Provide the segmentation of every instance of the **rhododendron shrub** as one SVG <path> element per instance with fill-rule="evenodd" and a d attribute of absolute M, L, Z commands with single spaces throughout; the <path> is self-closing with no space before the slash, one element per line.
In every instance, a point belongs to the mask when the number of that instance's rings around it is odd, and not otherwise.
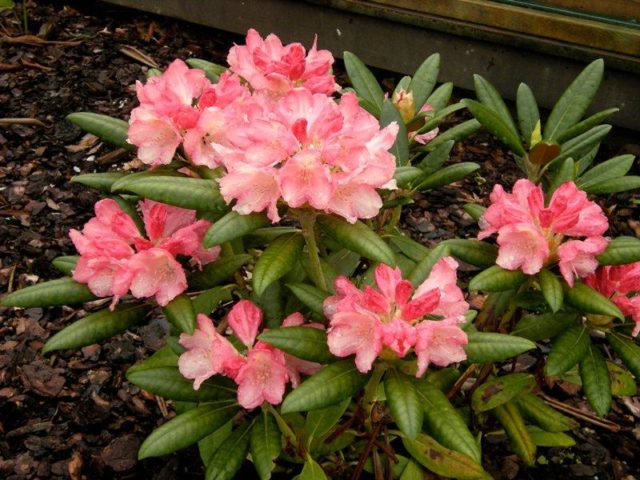
<path fill-rule="evenodd" d="M 556 381 L 580 381 L 583 394 L 597 415 L 607 415 L 614 395 L 633 395 L 640 368 L 640 239 L 620 235 L 596 195 L 639 187 L 637 177 L 625 176 L 635 159 L 625 154 L 592 167 L 593 158 L 608 126 L 599 125 L 605 114 L 582 120 L 602 73 L 601 61 L 591 63 L 562 96 L 543 126 L 532 91 L 523 83 L 517 95 L 518 123 L 489 81 L 475 76 L 477 99 L 450 104 L 452 84 L 437 86 L 440 56 L 431 55 L 412 77 L 404 77 L 393 91 L 385 91 L 364 64 L 350 52 L 342 53 L 351 85 L 338 85 L 333 74 L 333 56 L 314 40 L 310 48 L 249 30 L 245 43 L 229 50 L 228 68 L 198 59 L 177 60 L 136 85 L 138 103 L 127 122 L 86 112 L 69 115 L 70 120 L 108 142 L 134 151 L 141 169 L 79 175 L 72 180 L 104 193 L 91 220 L 69 233 L 76 252 L 52 262 L 66 277 L 16 291 L 2 298 L 3 306 L 26 307 L 83 304 L 88 314 L 49 338 L 43 353 L 90 345 L 153 318 L 166 327 L 166 346 L 126 370 L 127 381 L 168 402 L 171 415 L 140 447 L 139 458 L 162 456 L 197 443 L 209 479 L 247 478 L 251 462 L 259 478 L 416 478 L 432 474 L 453 478 L 489 478 L 494 461 L 481 455 L 485 432 L 503 431 L 523 463 L 535 465 L 538 446 L 571 446 L 576 423 L 538 398 L 540 391 L 552 398 Z M 424 246 L 401 231 L 402 208 L 418 193 L 456 182 L 480 167 L 473 162 L 447 162 L 455 144 L 482 126 L 504 141 L 526 177 L 510 185 L 493 185 L 490 197 L 464 207 L 478 221 L 477 238 L 452 238 Z M 464 107 L 476 117 L 443 131 L 441 121 Z"/>

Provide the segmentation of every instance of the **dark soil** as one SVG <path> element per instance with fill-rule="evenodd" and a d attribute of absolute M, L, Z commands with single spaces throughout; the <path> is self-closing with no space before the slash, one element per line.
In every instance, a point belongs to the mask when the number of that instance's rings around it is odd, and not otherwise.
<path fill-rule="evenodd" d="M 230 46 L 242 37 L 93 2 L 41 2 L 29 4 L 29 31 L 47 42 L 34 45 L 5 41 L 25 33 L 11 11 L 0 15 L 0 118 L 34 118 L 41 124 L 0 126 L 0 292 L 12 291 L 42 280 L 60 276 L 49 264 L 56 256 L 74 253 L 67 230 L 81 227 L 91 216 L 97 193 L 70 183 L 74 174 L 132 167 L 134 158 L 128 153 L 113 155 L 114 149 L 88 136 L 63 119 L 68 112 L 91 111 L 126 119 L 135 104 L 134 81 L 143 80 L 148 67 L 120 51 L 133 46 L 163 67 L 175 58 L 198 57 L 222 63 Z M 149 355 L 162 345 L 167 326 L 160 319 L 99 345 L 44 357 L 38 352 L 46 339 L 85 312 L 66 308 L 14 310 L 0 309 L 0 478 L 145 479 L 202 478 L 203 472 L 195 447 L 165 458 L 136 461 L 137 448 L 145 436 L 172 414 L 172 406 L 128 383 L 123 375 L 131 364 Z M 494 183 L 512 184 L 518 177 L 511 158 L 488 134 L 479 134 L 456 146 L 453 161 L 477 161 L 484 168 L 459 184 L 418 196 L 414 205 L 405 208 L 404 225 L 414 238 L 427 245 L 455 236 L 474 236 L 476 224 L 462 209 L 462 204 L 486 198 Z M 624 426 L 623 433 L 613 435 L 602 429 L 582 429 L 575 434 L 583 440 L 579 448 L 542 450 L 549 466 L 525 472 L 500 443 L 488 445 L 496 478 L 570 478 L 629 479 L 638 467 L 638 430 L 631 431 L 640 408 L 637 397 L 616 405 L 610 418 Z M 608 200 L 607 207 L 616 213 L 612 234 L 640 232 L 638 206 L 631 196 Z M 584 407 L 579 397 L 565 393 L 568 403 Z"/>

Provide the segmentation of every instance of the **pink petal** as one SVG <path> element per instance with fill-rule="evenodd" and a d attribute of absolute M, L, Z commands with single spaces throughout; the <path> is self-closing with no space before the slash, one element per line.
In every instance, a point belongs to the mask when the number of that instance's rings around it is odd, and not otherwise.
<path fill-rule="evenodd" d="M 125 283 L 130 282 L 131 294 L 137 298 L 146 298 L 154 296 L 160 306 L 165 306 L 172 300 L 186 289 L 187 285 L 185 273 L 181 265 L 166 250 L 158 248 L 153 248 L 135 254 L 128 262 L 123 277 Z"/>
<path fill-rule="evenodd" d="M 497 240 L 499 247 L 498 257 L 496 263 L 503 268 L 510 270 L 515 270 L 520 269 L 525 273 L 530 275 L 538 273 L 542 268 L 549 255 L 549 247 L 547 241 L 537 227 L 531 224 L 520 223 L 518 224 L 510 224 L 501 228 Z"/>
<path fill-rule="evenodd" d="M 603 237 L 592 237 L 585 240 L 572 240 L 564 243 L 559 247 L 557 252 L 559 259 L 559 267 L 563 277 L 569 286 L 573 287 L 575 277 L 579 278 L 583 278 L 595 272 L 598 266 L 598 262 L 595 256 L 604 252 L 608 244 L 608 240 Z"/>
<path fill-rule="evenodd" d="M 424 321 L 416 326 L 418 338 L 415 347 L 415 351 L 418 358 L 417 363 L 418 369 L 415 377 L 421 377 L 425 372 L 430 362 L 439 366 L 443 367 L 466 359 L 466 353 L 462 347 L 468 343 L 468 339 L 466 333 L 455 324 L 447 321 Z"/>
<path fill-rule="evenodd" d="M 261 309 L 248 300 L 241 300 L 233 306 L 228 315 L 228 322 L 235 335 L 247 346 L 252 346 L 257 335 L 258 329 L 263 319 L 263 314 Z"/>
<path fill-rule="evenodd" d="M 359 371 L 365 373 L 369 371 L 375 359 L 381 351 L 382 346 L 378 329 L 382 323 L 373 315 L 350 311 L 336 313 L 333 317 L 328 332 L 328 343 L 329 349 L 335 356 L 344 357 L 355 354 L 355 364 Z"/>
<path fill-rule="evenodd" d="M 249 352 L 246 363 L 240 370 L 235 380 L 238 384 L 238 401 L 245 409 L 253 409 L 266 402 L 276 405 L 282 402 L 286 384 L 288 380 L 287 370 L 281 359 L 270 350 L 254 348 Z"/>

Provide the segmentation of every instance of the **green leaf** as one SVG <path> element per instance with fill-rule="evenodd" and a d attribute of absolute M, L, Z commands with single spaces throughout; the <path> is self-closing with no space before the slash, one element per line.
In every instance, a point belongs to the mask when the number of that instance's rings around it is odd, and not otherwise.
<path fill-rule="evenodd" d="M 421 261 L 430 251 L 428 248 L 403 234 L 395 234 L 390 236 L 390 240 L 391 244 L 400 250 L 407 257 L 416 262 Z"/>
<path fill-rule="evenodd" d="M 432 472 L 447 478 L 453 478 L 461 480 L 477 480 L 481 479 L 485 480 L 491 478 L 480 465 L 464 454 L 448 449 L 426 434 L 419 434 L 415 440 L 407 438 L 402 439 L 404 445 L 407 450 L 415 460 Z"/>
<path fill-rule="evenodd" d="M 525 338 L 505 334 L 481 332 L 467 332 L 469 342 L 464 348 L 467 355 L 467 362 L 472 363 L 478 363 L 501 362 L 529 350 L 536 348 L 536 344 Z"/>
<path fill-rule="evenodd" d="M 635 158 L 633 155 L 620 155 L 612 158 L 593 167 L 581 176 L 576 183 L 577 186 L 582 189 L 586 189 L 604 181 L 622 177 L 630 170 L 633 165 Z"/>
<path fill-rule="evenodd" d="M 149 357 L 131 366 L 127 371 L 127 375 L 134 372 L 165 367 L 172 367 L 177 368 L 178 364 L 178 355 L 172 350 L 170 346 L 166 345 L 154 353 Z"/>
<path fill-rule="evenodd" d="M 358 221 L 352 225 L 345 220 L 332 216 L 323 215 L 318 217 L 317 221 L 323 231 L 342 246 L 371 260 L 393 266 L 395 265 L 395 260 L 392 249 L 372 230 L 363 223 Z"/>
<path fill-rule="evenodd" d="M 352 359 L 346 359 L 326 366 L 303 382 L 300 386 L 287 395 L 281 407 L 282 414 L 293 412 L 313 410 L 335 404 L 355 394 L 364 386 L 368 377 L 359 373 L 354 364 Z"/>
<path fill-rule="evenodd" d="M 372 73 L 356 55 L 346 50 L 343 55 L 344 64 L 350 81 L 358 95 L 360 97 L 367 101 L 376 107 L 378 114 L 382 109 L 384 94 L 378 82 Z"/>
<path fill-rule="evenodd" d="M 58 270 L 68 276 L 72 275 L 74 269 L 75 269 L 79 256 L 59 256 L 52 261 L 52 265 Z"/>
<path fill-rule="evenodd" d="M 259 228 L 269 224 L 269 220 L 263 213 L 254 213 L 246 215 L 241 215 L 232 210 L 212 225 L 207 232 L 204 238 L 204 246 L 208 248 L 239 238 Z"/>
<path fill-rule="evenodd" d="M 239 425 L 216 451 L 210 459 L 207 468 L 205 476 L 205 480 L 232 480 L 240 469 L 245 459 L 249 446 L 251 428 L 253 423 L 245 421 Z"/>
<path fill-rule="evenodd" d="M 433 151 L 441 145 L 452 140 L 455 142 L 459 141 L 469 136 L 479 130 L 482 126 L 480 122 L 475 119 L 472 119 L 459 124 L 441 133 L 423 148 L 426 151 Z"/>
<path fill-rule="evenodd" d="M 141 445 L 138 454 L 138 459 L 161 456 L 186 447 L 195 443 L 224 425 L 237 412 L 238 406 L 228 400 L 209 404 L 205 404 L 181 414 L 170 420 L 152 432 Z"/>
<path fill-rule="evenodd" d="M 244 265 L 252 259 L 251 255 L 244 254 L 222 257 L 213 262 L 206 265 L 201 271 L 197 271 L 188 276 L 188 282 L 191 288 L 199 290 L 208 289 L 228 280 L 236 272 Z"/>
<path fill-rule="evenodd" d="M 461 162 L 443 168 L 421 180 L 413 189 L 415 191 L 422 191 L 439 187 L 459 181 L 471 173 L 479 169 L 479 165 L 473 162 Z"/>
<path fill-rule="evenodd" d="M 304 243 L 303 236 L 296 234 L 279 237 L 270 244 L 259 257 L 254 269 L 252 283 L 257 296 L 261 296 L 266 289 L 270 284 L 283 277 L 291 269 L 301 253 Z"/>
<path fill-rule="evenodd" d="M 507 270 L 495 265 L 484 270 L 475 276 L 469 283 L 469 290 L 478 291 L 480 290 L 488 292 L 499 292 L 514 289 L 520 286 L 528 277 L 519 270 Z"/>
<path fill-rule="evenodd" d="M 624 319 L 624 315 L 616 305 L 597 291 L 580 282 L 576 282 L 573 287 L 568 289 L 565 293 L 567 303 L 580 310 L 587 313 L 612 316 L 620 319 Z"/>
<path fill-rule="evenodd" d="M 630 340 L 614 332 L 609 332 L 607 335 L 610 345 L 626 366 L 637 379 L 640 379 L 640 347 L 632 340 Z"/>
<path fill-rule="evenodd" d="M 512 334 L 534 341 L 538 341 L 554 337 L 564 331 L 572 325 L 574 325 L 577 317 L 577 313 L 567 312 L 568 313 L 559 312 L 557 313 L 546 313 L 539 315 L 535 315 L 531 314 L 523 316 L 513 329 Z"/>
<path fill-rule="evenodd" d="M 300 474 L 295 477 L 294 476 L 294 480 L 328 480 L 328 478 L 319 464 L 310 457 L 308 456 L 304 464 L 304 466 Z"/>
<path fill-rule="evenodd" d="M 557 312 L 562 307 L 564 299 L 564 295 L 562 287 L 562 284 L 555 274 L 546 269 L 544 269 L 539 272 L 538 278 L 543 295 L 553 312 Z"/>
<path fill-rule="evenodd" d="M 482 241 L 470 239 L 454 239 L 445 241 L 450 249 L 452 255 L 462 261 L 471 265 L 483 268 L 487 268 L 495 264 L 498 250 L 496 246 Z"/>
<path fill-rule="evenodd" d="M 205 466 L 208 466 L 210 460 L 213 455 L 226 441 L 231 434 L 233 423 L 231 420 L 224 424 L 224 425 L 202 439 L 198 443 L 198 447 L 201 458 Z"/>
<path fill-rule="evenodd" d="M 222 302 L 232 300 L 232 292 L 236 285 L 226 285 L 228 286 L 215 287 L 205 291 L 192 299 L 193 308 L 196 314 L 201 314 L 210 315 L 218 306 Z"/>
<path fill-rule="evenodd" d="M 117 334 L 144 320 L 151 307 L 144 304 L 130 304 L 117 306 L 113 311 L 106 309 L 90 314 L 66 327 L 48 340 L 43 347 L 42 354 L 56 350 L 71 349 L 93 344 Z"/>
<path fill-rule="evenodd" d="M 410 188 L 414 181 L 423 176 L 424 176 L 424 172 L 420 168 L 409 166 L 398 166 L 395 171 L 394 178 L 399 188 Z"/>
<path fill-rule="evenodd" d="M 267 330 L 260 334 L 258 338 L 263 341 L 285 352 L 302 359 L 320 363 L 326 363 L 336 359 L 329 351 L 327 344 L 327 335 L 325 330 L 304 326 L 292 326 L 272 329 Z"/>
<path fill-rule="evenodd" d="M 489 411 L 509 401 L 524 391 L 530 391 L 535 387 L 536 383 L 533 375 L 522 373 L 515 373 L 499 377 L 495 377 L 490 379 L 475 390 L 472 395 L 472 407 L 474 411 L 479 412 Z"/>
<path fill-rule="evenodd" d="M 590 345 L 587 349 L 587 351 L 580 363 L 580 376 L 582 380 L 583 388 L 586 397 L 592 407 L 597 414 L 602 417 L 606 415 L 610 409 L 612 399 L 611 384 L 609 372 L 605 359 L 596 346 Z"/>
<path fill-rule="evenodd" d="M 455 142 L 451 140 L 443 143 L 434 150 L 429 153 L 417 166 L 425 175 L 430 175 L 438 171 L 450 157 L 450 153 Z"/>
<path fill-rule="evenodd" d="M 563 184 L 569 181 L 573 181 L 575 177 L 575 168 L 576 168 L 574 160 L 571 158 L 567 158 L 559 164 L 560 165 L 553 174 L 551 180 L 547 189 L 547 195 L 551 194 L 559 187 Z"/>
<path fill-rule="evenodd" d="M 620 110 L 614 107 L 601 111 L 574 125 L 558 135 L 557 142 L 562 143 L 567 141 L 583 133 L 600 124 L 611 115 L 618 112 Z"/>
<path fill-rule="evenodd" d="M 640 176 L 625 176 L 617 178 L 611 179 L 600 182 L 584 189 L 587 193 L 594 194 L 610 194 L 633 190 L 640 188 Z"/>
<path fill-rule="evenodd" d="M 132 150 L 136 147 L 127 142 L 129 124 L 126 121 L 100 114 L 88 112 L 77 112 L 67 115 L 66 119 L 83 130 L 90 133 L 111 144 L 128 150 Z"/>
<path fill-rule="evenodd" d="M 433 91 L 439 74 L 440 64 L 440 56 L 438 53 L 434 53 L 427 58 L 417 69 L 409 86 L 408 91 L 412 93 L 416 107 L 416 111 L 419 111 Z"/>
<path fill-rule="evenodd" d="M 15 4 L 13 0 L 0 0 L 0 12 L 1 12 L 8 9 L 13 9 L 15 6 Z"/>
<path fill-rule="evenodd" d="M 186 63 L 192 68 L 199 69 L 203 71 L 208 79 L 213 83 L 217 83 L 219 79 L 220 75 L 227 71 L 227 68 L 223 66 L 204 60 L 196 58 L 191 58 L 186 60 Z"/>
<path fill-rule="evenodd" d="M 168 303 L 162 310 L 168 321 L 181 332 L 192 334 L 196 327 L 196 313 L 192 303 L 188 296 L 184 294 L 181 294 Z"/>
<path fill-rule="evenodd" d="M 104 173 L 93 173 L 74 176 L 70 179 L 71 183 L 78 183 L 98 190 L 104 192 L 110 193 L 112 185 L 117 181 L 125 177 L 127 175 L 123 172 L 108 172 Z"/>
<path fill-rule="evenodd" d="M 392 368 L 386 375 L 384 381 L 385 392 L 388 405 L 393 419 L 400 429 L 408 438 L 415 439 L 417 435 L 422 429 L 423 415 L 423 408 L 419 400 L 411 379 Z"/>
<path fill-rule="evenodd" d="M 411 76 L 407 75 L 404 75 L 396 85 L 394 89 L 393 94 L 396 94 L 403 90 L 407 91 L 411 82 Z"/>
<path fill-rule="evenodd" d="M 434 129 L 438 127 L 443 122 L 446 117 L 455 112 L 464 108 L 465 108 L 465 105 L 459 102 L 445 107 L 439 110 L 430 118 L 427 117 L 425 122 L 416 132 L 416 134 L 421 134 L 429 132 Z"/>
<path fill-rule="evenodd" d="M 7 295 L 0 301 L 0 305 L 7 307 L 13 307 L 28 308 L 78 304 L 96 299 L 86 285 L 78 283 L 68 277 L 62 278 L 41 283 L 27 287 Z"/>
<path fill-rule="evenodd" d="M 481 464 L 481 454 L 480 449 L 474 437 L 468 428 L 463 418 L 451 404 L 443 392 L 425 381 L 416 381 L 416 393 L 424 411 L 424 419 L 427 431 L 439 442 L 446 447 L 466 455 L 476 462 Z"/>
<path fill-rule="evenodd" d="M 203 211 L 213 211 L 222 209 L 226 206 L 220 194 L 217 182 L 212 180 L 172 176 L 150 176 L 128 180 L 122 189 L 132 192 L 149 199 L 187 209 Z M 114 188 L 118 189 L 118 184 L 114 184 Z"/>
<path fill-rule="evenodd" d="M 429 96 L 425 102 L 425 104 L 432 106 L 434 111 L 438 112 L 447 106 L 451 97 L 453 90 L 453 82 L 446 82 L 439 87 Z"/>
<path fill-rule="evenodd" d="M 413 283 L 415 289 L 427 279 L 435 263 L 443 257 L 450 255 L 450 248 L 444 241 L 432 249 L 424 258 L 420 260 L 411 272 L 406 278 Z"/>
<path fill-rule="evenodd" d="M 516 400 L 518 406 L 523 416 L 530 421 L 538 425 L 548 432 L 558 432 L 576 429 L 579 424 L 573 420 L 567 417 L 548 405 L 539 397 L 531 393 L 526 393 L 519 396 Z"/>
<path fill-rule="evenodd" d="M 521 414 L 516 404 L 512 402 L 508 402 L 495 408 L 493 412 L 496 417 L 505 430 L 511 442 L 511 446 L 513 450 L 523 461 L 526 465 L 531 466 L 535 465 L 536 455 L 536 446 L 529 434 L 526 428 Z"/>
<path fill-rule="evenodd" d="M 577 170 L 577 176 L 582 175 L 585 171 L 592 163 L 596 156 L 600 148 L 600 144 L 596 144 L 593 148 L 579 159 L 576 164 Z"/>
<path fill-rule="evenodd" d="M 586 154 L 606 136 L 612 128 L 611 125 L 599 125 L 584 133 L 568 141 L 561 145 L 561 153 L 545 166 L 544 170 L 550 167 L 554 168 L 567 158 L 580 158 Z"/>
<path fill-rule="evenodd" d="M 425 474 L 422 468 L 415 462 L 411 459 L 406 465 L 401 475 L 399 480 L 424 480 Z"/>
<path fill-rule="evenodd" d="M 568 87 L 553 108 L 551 113 L 548 118 L 544 128 L 544 136 L 545 140 L 553 140 L 578 122 L 584 115 L 596 94 L 602 79 L 604 68 L 604 63 L 602 59 L 598 59 L 588 65 Z"/>
<path fill-rule="evenodd" d="M 502 142 L 506 145 L 516 154 L 520 156 L 525 156 L 526 152 L 515 130 L 515 126 L 508 124 L 502 116 L 484 104 L 468 99 L 461 100 L 473 115 L 485 128 L 496 136 Z"/>
<path fill-rule="evenodd" d="M 124 191 L 129 182 L 135 182 L 145 178 L 156 177 L 182 177 L 184 176 L 169 166 L 163 166 L 158 167 L 151 170 L 145 170 L 134 173 L 125 174 L 124 176 L 114 182 L 111 187 L 111 192 Z"/>
<path fill-rule="evenodd" d="M 323 308 L 324 300 L 328 297 L 328 293 L 310 285 L 302 283 L 289 283 L 285 286 L 291 290 L 294 295 L 314 313 L 320 316 L 324 317 Z"/>
<path fill-rule="evenodd" d="M 577 325 L 568 329 L 555 339 L 552 345 L 545 367 L 545 374 L 548 376 L 558 376 L 566 372 L 581 361 L 586 354 L 590 344 L 589 331 L 582 326 Z"/>
<path fill-rule="evenodd" d="M 622 236 L 613 239 L 608 245 L 605 251 L 597 257 L 598 261 L 601 265 L 623 265 L 640 261 L 640 239 L 628 236 Z"/>
<path fill-rule="evenodd" d="M 235 384 L 219 377 L 205 381 L 198 390 L 194 390 L 193 381 L 186 378 L 179 372 L 178 367 L 164 367 L 148 368 L 128 370 L 126 375 L 128 381 L 145 390 L 161 397 L 173 400 L 192 402 L 205 402 L 235 398 L 236 394 Z"/>
<path fill-rule="evenodd" d="M 534 426 L 525 426 L 526 430 L 534 444 L 541 447 L 570 447 L 575 445 L 576 443 L 574 439 L 568 435 L 560 432 L 549 432 Z"/>
<path fill-rule="evenodd" d="M 468 203 L 463 206 L 463 208 L 467 214 L 468 213 L 475 221 L 479 220 L 486 210 L 486 207 L 476 204 L 475 204 Z"/>
<path fill-rule="evenodd" d="M 517 135 L 518 132 L 510 112 L 497 89 L 487 80 L 478 74 L 474 74 L 474 85 L 477 96 L 480 102 L 489 109 L 499 116 L 501 120 L 505 123 L 512 132 Z"/>
<path fill-rule="evenodd" d="M 533 133 L 540 119 L 539 109 L 534 95 L 530 87 L 524 83 L 520 83 L 518 87 L 516 99 L 517 115 L 521 133 L 525 140 L 526 145 L 530 148 L 534 146 L 531 141 Z"/>
<path fill-rule="evenodd" d="M 317 444 L 317 441 L 323 438 L 336 424 L 342 417 L 351 402 L 350 397 L 339 403 L 323 408 L 309 411 L 306 417 L 304 428 L 307 438 L 307 446 Z"/>
<path fill-rule="evenodd" d="M 381 128 L 386 126 L 394 122 L 398 125 L 398 132 L 394 143 L 389 150 L 396 157 L 396 164 L 399 166 L 407 165 L 409 156 L 408 139 L 406 127 L 404 122 L 400 114 L 390 100 L 386 99 L 383 103 L 380 118 L 380 124 Z"/>
<path fill-rule="evenodd" d="M 278 457 L 282 448 L 282 443 L 281 434 L 277 423 L 274 417 L 266 410 L 262 410 L 251 430 L 250 437 L 250 447 L 251 457 L 257 471 L 261 480 L 267 480 L 271 478 L 271 474 L 275 466 L 274 460 Z"/>
<path fill-rule="evenodd" d="M 631 373 L 613 362 L 607 361 L 607 365 L 611 382 L 611 394 L 617 397 L 628 396 L 635 396 L 637 393 L 637 386 Z"/>

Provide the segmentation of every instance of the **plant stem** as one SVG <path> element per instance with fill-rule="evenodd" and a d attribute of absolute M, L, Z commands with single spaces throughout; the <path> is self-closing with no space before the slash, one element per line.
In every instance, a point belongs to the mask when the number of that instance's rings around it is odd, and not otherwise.
<path fill-rule="evenodd" d="M 365 423 L 371 429 L 371 414 L 375 401 L 376 393 L 381 380 L 387 369 L 387 364 L 384 362 L 377 362 L 375 365 L 371 376 L 365 387 L 364 393 L 362 401 L 362 406 L 365 413 Z"/>
<path fill-rule="evenodd" d="M 328 291 L 320 260 L 318 247 L 316 241 L 315 228 L 316 216 L 315 212 L 300 210 L 297 215 L 302 227 L 302 234 L 305 240 L 309 254 L 310 268 L 310 273 L 313 281 L 317 287 L 324 291 Z"/>

